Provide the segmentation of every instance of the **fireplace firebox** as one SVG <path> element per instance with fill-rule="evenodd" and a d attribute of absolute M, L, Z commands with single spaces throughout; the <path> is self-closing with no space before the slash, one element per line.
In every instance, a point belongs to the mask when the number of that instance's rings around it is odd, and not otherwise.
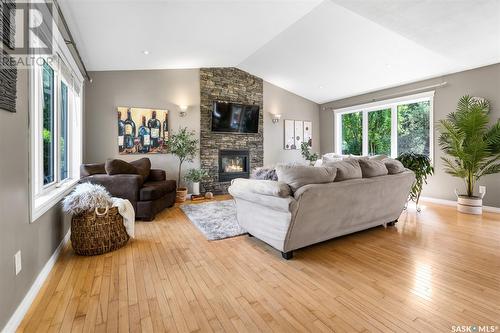
<path fill-rule="evenodd" d="M 249 172 L 250 168 L 249 161 L 249 150 L 219 150 L 219 182 L 227 182 L 233 179 L 238 178 L 249 178 Z"/>

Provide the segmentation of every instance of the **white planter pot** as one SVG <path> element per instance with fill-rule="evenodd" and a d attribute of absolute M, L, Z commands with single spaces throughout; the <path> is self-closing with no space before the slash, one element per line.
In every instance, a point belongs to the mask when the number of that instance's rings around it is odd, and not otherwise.
<path fill-rule="evenodd" d="M 459 195 L 456 192 L 457 196 L 457 210 L 460 212 L 468 214 L 481 215 L 482 213 L 482 201 L 484 194 L 484 193 L 479 197 L 471 197 L 464 195 Z"/>
<path fill-rule="evenodd" d="M 197 195 L 201 194 L 200 193 L 200 183 L 198 182 L 193 182 L 192 185 L 192 194 Z"/>

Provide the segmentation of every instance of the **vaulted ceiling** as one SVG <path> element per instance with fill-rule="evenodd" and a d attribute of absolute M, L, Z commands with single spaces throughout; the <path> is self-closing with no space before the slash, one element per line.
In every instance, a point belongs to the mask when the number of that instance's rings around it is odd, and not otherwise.
<path fill-rule="evenodd" d="M 495 0 L 275 0 L 82 0 L 59 0 L 61 7 L 88 70 L 121 70 L 214 67 L 238 67 L 292 92 L 319 103 L 472 68 L 500 62 L 500 1 Z"/>

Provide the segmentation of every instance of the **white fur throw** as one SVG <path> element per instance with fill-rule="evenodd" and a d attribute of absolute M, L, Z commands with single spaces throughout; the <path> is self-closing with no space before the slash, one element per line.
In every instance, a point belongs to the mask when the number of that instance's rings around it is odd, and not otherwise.
<path fill-rule="evenodd" d="M 89 183 L 84 183 L 77 185 L 73 192 L 66 197 L 63 201 L 63 209 L 66 213 L 74 215 L 95 210 L 95 208 L 101 208 L 112 207 L 113 203 L 110 194 L 103 186 Z"/>

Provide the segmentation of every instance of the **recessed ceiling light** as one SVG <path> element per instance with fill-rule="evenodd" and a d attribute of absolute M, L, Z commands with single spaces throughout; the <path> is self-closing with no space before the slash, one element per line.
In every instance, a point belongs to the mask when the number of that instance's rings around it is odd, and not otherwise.
<path fill-rule="evenodd" d="M 324 88 L 321 84 L 319 87 L 319 89 L 323 89 Z"/>
<path fill-rule="evenodd" d="M 149 55 L 149 51 L 148 50 L 144 50 L 141 52 L 145 55 Z"/>

